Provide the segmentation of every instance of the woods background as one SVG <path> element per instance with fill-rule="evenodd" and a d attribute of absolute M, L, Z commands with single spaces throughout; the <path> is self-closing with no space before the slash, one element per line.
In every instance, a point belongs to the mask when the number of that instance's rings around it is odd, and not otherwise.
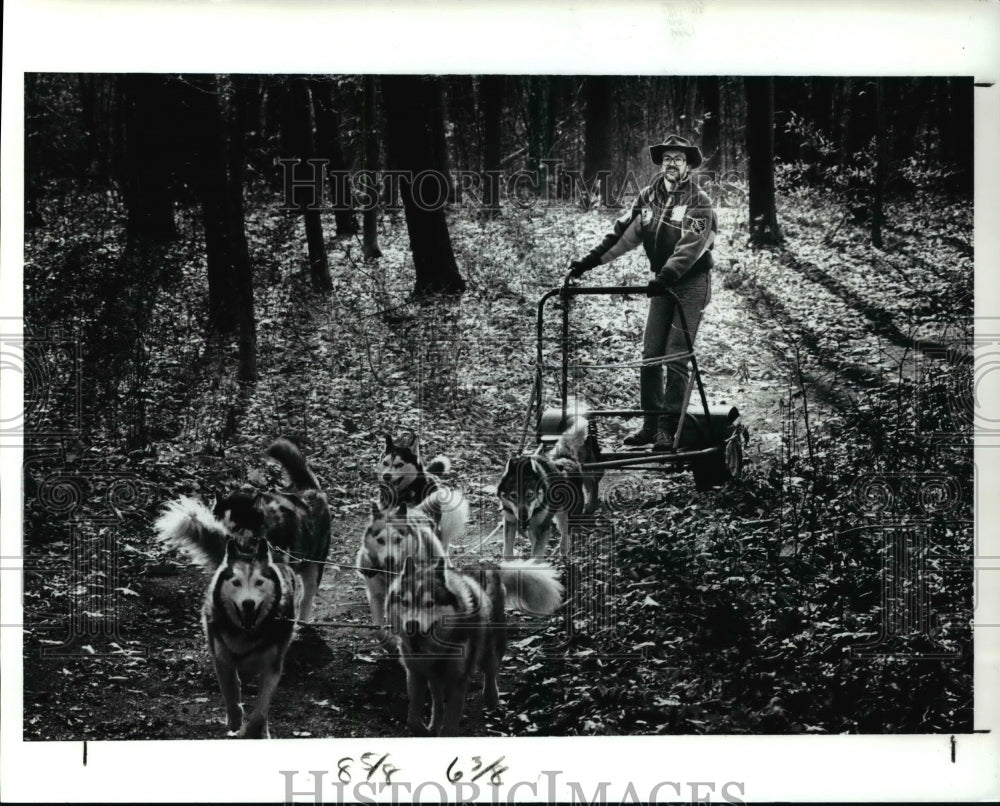
<path fill-rule="evenodd" d="M 471 722 L 479 735 L 970 731 L 972 724 L 972 123 L 971 78 L 37 74 L 25 75 L 25 521 L 25 737 L 30 739 L 216 737 L 217 693 L 196 633 L 200 577 L 152 547 L 147 526 L 164 499 L 277 482 L 258 457 L 270 438 L 288 432 L 305 439 L 340 516 L 336 559 L 351 556 L 361 532 L 382 432 L 417 429 L 428 453 L 448 452 L 478 515 L 468 553 L 493 556 L 496 507 L 491 488 L 517 440 L 533 372 L 533 304 L 601 235 L 653 172 L 646 147 L 673 132 L 696 141 L 707 157 L 698 178 L 721 214 L 713 297 L 699 341 L 699 361 L 714 399 L 739 406 L 753 434 L 746 479 L 730 488 L 695 495 L 687 476 L 617 476 L 606 484 L 604 515 L 584 542 L 587 585 L 574 593 L 573 619 L 519 639 L 506 668 L 507 712 Z M 272 717 L 283 735 L 399 735 L 404 704 L 400 669 L 373 655 L 368 634 L 341 628 L 303 641 Z M 589 364 L 635 360 L 644 299 L 623 306 L 581 301 L 577 352 Z M 608 407 L 633 405 L 634 373 L 579 370 L 575 391 Z M 364 623 L 361 587 L 347 571 L 323 584 L 327 616 Z M 398 182 L 398 205 L 380 181 L 390 171 L 449 176 L 442 204 L 418 205 L 407 181 Z M 291 160 L 319 160 L 333 172 L 318 210 L 305 183 L 287 192 Z M 644 282 L 649 271 L 635 252 L 602 271 L 602 282 Z"/>

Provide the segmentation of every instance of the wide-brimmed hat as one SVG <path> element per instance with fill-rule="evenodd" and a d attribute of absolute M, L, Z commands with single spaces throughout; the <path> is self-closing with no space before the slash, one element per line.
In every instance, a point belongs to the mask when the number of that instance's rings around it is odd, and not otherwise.
<path fill-rule="evenodd" d="M 663 153 L 668 150 L 676 150 L 684 153 L 690 167 L 694 168 L 699 166 L 703 160 L 702 153 L 699 147 L 692 145 L 687 139 L 671 134 L 661 143 L 649 147 L 650 155 L 653 162 L 658 165 L 662 163 Z"/>

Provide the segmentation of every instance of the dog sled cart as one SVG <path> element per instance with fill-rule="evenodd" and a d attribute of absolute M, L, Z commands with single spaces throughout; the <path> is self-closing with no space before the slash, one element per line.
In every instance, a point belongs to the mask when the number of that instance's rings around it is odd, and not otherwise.
<path fill-rule="evenodd" d="M 674 298 L 676 312 L 686 340 L 686 351 L 658 358 L 660 363 L 686 358 L 691 362 L 685 398 L 685 414 L 680 419 L 671 451 L 655 451 L 649 446 L 632 449 L 624 448 L 608 451 L 600 447 L 600 422 L 609 418 L 637 418 L 649 414 L 668 414 L 668 412 L 638 409 L 604 409 L 591 407 L 580 398 L 569 394 L 569 370 L 585 369 L 593 365 L 571 363 L 570 312 L 572 298 L 587 295 L 613 295 L 646 294 L 647 286 L 573 286 L 568 273 L 561 287 L 546 292 L 538 302 L 535 377 L 521 438 L 521 452 L 525 450 L 529 429 L 534 428 L 535 450 L 549 449 L 574 417 L 585 416 L 599 451 L 599 461 L 583 464 L 583 470 L 691 470 L 697 490 L 706 490 L 738 478 L 742 475 L 743 445 L 748 437 L 737 407 L 729 405 L 709 405 L 682 307 L 673 292 L 668 290 L 665 294 Z M 562 297 L 560 349 L 561 364 L 557 367 L 545 363 L 544 322 L 546 304 L 555 297 Z M 559 370 L 559 405 L 545 407 L 543 388 L 546 370 Z M 698 400 L 690 401 L 696 387 Z"/>

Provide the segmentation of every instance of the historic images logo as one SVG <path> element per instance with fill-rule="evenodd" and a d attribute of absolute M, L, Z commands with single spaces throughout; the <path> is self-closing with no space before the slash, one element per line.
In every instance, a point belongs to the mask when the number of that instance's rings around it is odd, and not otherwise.
<path fill-rule="evenodd" d="M 360 212 L 381 208 L 387 210 L 402 210 L 401 188 L 406 187 L 419 208 L 426 210 L 439 210 L 450 204 L 478 209 L 506 205 L 521 209 L 567 205 L 603 206 L 615 210 L 636 196 L 645 184 L 629 170 L 619 182 L 615 182 L 610 171 L 601 171 L 587 183 L 581 170 L 566 170 L 560 160 L 544 159 L 540 171 L 519 170 L 512 172 L 459 170 L 446 174 L 430 169 L 417 172 L 398 170 L 354 172 L 331 170 L 326 159 L 280 159 L 284 192 L 283 211 L 305 210 L 324 211 L 351 209 Z M 707 193 L 716 207 L 735 207 L 745 204 L 745 177 L 741 172 L 731 171 L 720 174 L 705 171 L 693 173 L 694 187 Z"/>

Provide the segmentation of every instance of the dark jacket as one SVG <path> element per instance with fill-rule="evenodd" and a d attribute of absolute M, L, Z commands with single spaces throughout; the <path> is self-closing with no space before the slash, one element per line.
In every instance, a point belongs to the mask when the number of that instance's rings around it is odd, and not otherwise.
<path fill-rule="evenodd" d="M 673 286 L 682 280 L 709 270 L 714 265 L 711 252 L 718 229 L 717 220 L 708 195 L 699 189 L 689 176 L 671 191 L 667 189 L 664 176 L 660 175 L 648 186 L 641 190 L 629 212 L 615 221 L 613 230 L 583 259 L 588 268 L 609 262 L 642 243 L 650 262 L 650 270 L 666 285 Z"/>

